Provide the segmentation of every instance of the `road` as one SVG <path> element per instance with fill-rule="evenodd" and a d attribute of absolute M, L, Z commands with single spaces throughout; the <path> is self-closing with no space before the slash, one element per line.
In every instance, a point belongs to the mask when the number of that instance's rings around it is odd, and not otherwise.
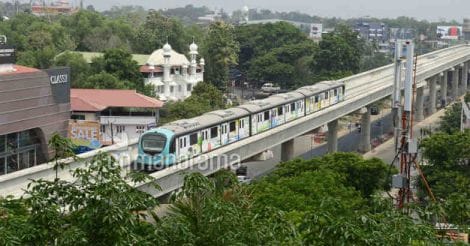
<path fill-rule="evenodd" d="M 267 174 L 273 170 L 278 163 L 280 163 L 281 146 L 277 146 L 270 150 L 272 150 L 274 157 L 271 159 L 264 161 L 252 161 L 243 163 L 248 167 L 248 177 L 257 178 Z M 357 151 L 359 147 L 359 142 L 360 134 L 357 129 L 354 128 L 348 133 L 338 139 L 338 151 L 349 152 Z M 391 114 L 387 112 L 383 117 L 372 121 L 371 134 L 372 139 L 376 138 L 386 133 L 393 131 L 393 128 L 391 118 Z M 327 153 L 327 146 L 325 142 L 324 144 L 313 146 L 313 150 L 302 153 L 296 156 L 305 159 L 310 159 L 314 157 L 323 155 Z M 299 141 L 295 140 L 295 148 L 305 148 L 305 141 Z M 383 126 L 378 123 L 382 122 Z"/>

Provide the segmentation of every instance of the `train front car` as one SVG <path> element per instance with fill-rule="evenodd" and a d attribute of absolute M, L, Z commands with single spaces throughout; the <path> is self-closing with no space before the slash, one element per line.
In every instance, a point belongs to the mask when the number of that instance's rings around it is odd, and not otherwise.
<path fill-rule="evenodd" d="M 176 160 L 173 146 L 174 138 L 174 132 L 168 129 L 162 128 L 155 128 L 157 129 L 152 129 L 146 132 L 140 137 L 138 145 L 138 152 L 137 163 L 139 168 L 143 168 L 146 170 L 159 170 L 174 164 Z"/>

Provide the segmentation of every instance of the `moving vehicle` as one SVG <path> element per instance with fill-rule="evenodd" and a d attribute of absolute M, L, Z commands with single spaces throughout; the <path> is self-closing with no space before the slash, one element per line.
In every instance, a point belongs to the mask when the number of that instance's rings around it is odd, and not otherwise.
<path fill-rule="evenodd" d="M 324 81 L 314 85 L 302 87 L 295 91 L 274 95 L 261 100 L 255 100 L 245 104 L 227 109 L 209 112 L 195 118 L 178 120 L 148 131 L 141 135 L 138 144 L 138 154 L 137 163 L 144 166 L 157 167 L 163 168 L 196 156 L 207 153 L 213 150 L 270 130 L 276 127 L 298 119 L 343 101 L 345 93 L 345 86 L 343 82 L 337 81 Z"/>
<path fill-rule="evenodd" d="M 261 86 L 261 91 L 265 93 L 276 93 L 280 91 L 282 89 L 278 86 L 276 86 L 272 83 L 264 83 L 262 87 Z"/>

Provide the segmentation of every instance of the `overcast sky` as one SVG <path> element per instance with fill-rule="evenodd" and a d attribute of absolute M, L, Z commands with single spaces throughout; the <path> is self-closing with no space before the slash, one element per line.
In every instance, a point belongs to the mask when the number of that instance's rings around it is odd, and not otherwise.
<path fill-rule="evenodd" d="M 155 9 L 166 8 L 181 7 L 190 4 L 197 6 L 205 5 L 211 8 L 223 8 L 230 12 L 246 5 L 250 8 L 262 8 L 280 11 L 297 11 L 313 15 L 332 17 L 333 16 L 346 18 L 367 16 L 378 17 L 386 17 L 409 16 L 420 19 L 435 20 L 445 19 L 450 20 L 454 19 L 461 22 L 464 17 L 470 17 L 470 0 L 201 0 L 197 1 L 185 0 L 84 0 L 86 5 L 91 4 L 100 10 L 107 9 L 114 5 L 126 5 L 133 4 Z"/>

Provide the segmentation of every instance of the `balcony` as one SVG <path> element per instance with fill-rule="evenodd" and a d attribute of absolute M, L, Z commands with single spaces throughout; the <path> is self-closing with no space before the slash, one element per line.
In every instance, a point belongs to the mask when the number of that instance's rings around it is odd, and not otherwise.
<path fill-rule="evenodd" d="M 105 125 L 109 124 L 118 125 L 144 125 L 155 124 L 156 122 L 156 117 L 154 116 L 101 116 L 100 119 L 100 124 Z"/>

